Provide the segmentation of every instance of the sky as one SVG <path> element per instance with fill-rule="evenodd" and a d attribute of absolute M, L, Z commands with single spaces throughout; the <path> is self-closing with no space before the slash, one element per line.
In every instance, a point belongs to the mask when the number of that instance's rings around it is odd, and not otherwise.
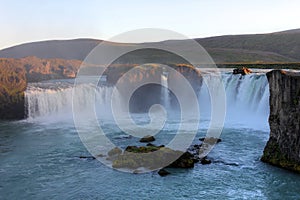
<path fill-rule="evenodd" d="M 165 29 L 177 32 L 184 35 L 189 38 L 195 38 L 224 35 L 241 34 L 267 33 L 285 30 L 300 28 L 300 0 L 254 0 L 250 1 L 234 0 L 140 0 L 62 0 L 28 0 L 24 1 L 20 0 L 0 0 L 0 49 L 28 42 L 58 39 L 93 38 L 98 39 L 113 40 L 112 37 L 127 31 L 144 28 L 154 28 Z M 120 41 L 123 42 L 144 42 L 134 38 L 127 38 L 128 41 Z"/>

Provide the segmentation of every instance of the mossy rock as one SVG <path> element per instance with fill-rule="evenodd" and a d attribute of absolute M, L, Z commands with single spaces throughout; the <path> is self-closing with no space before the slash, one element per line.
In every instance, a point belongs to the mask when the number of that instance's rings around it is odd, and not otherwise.
<path fill-rule="evenodd" d="M 149 169 L 158 169 L 163 167 L 184 168 L 190 168 L 194 167 L 195 160 L 193 155 L 187 152 L 176 151 L 162 146 L 144 146 L 140 147 L 134 146 L 128 146 L 125 150 L 123 154 L 120 154 L 114 157 L 112 166 L 115 168 L 121 168 L 136 169 L 142 167 Z"/>

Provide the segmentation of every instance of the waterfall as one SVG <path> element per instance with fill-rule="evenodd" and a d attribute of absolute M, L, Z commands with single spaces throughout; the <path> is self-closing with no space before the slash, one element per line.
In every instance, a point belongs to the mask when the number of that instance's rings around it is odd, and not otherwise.
<path fill-rule="evenodd" d="M 222 78 L 226 93 L 226 122 L 234 124 L 249 124 L 255 126 L 264 126 L 268 124 L 267 122 L 269 113 L 269 87 L 267 79 L 265 74 L 252 74 L 244 76 L 236 75 L 229 73 L 222 74 Z M 211 108 L 210 101 L 210 97 L 207 85 L 214 89 L 214 79 L 218 78 L 211 73 L 204 75 L 204 83 L 201 89 L 199 96 L 199 103 L 201 115 L 205 118 L 210 118 L 210 112 Z"/>
<path fill-rule="evenodd" d="M 95 86 L 88 84 L 84 84 L 77 86 L 76 92 L 73 94 L 73 84 L 65 82 L 61 83 L 62 82 L 56 83 L 51 82 L 49 83 L 43 83 L 29 84 L 25 93 L 25 99 L 26 105 L 27 115 L 29 119 L 33 119 L 46 116 L 51 117 L 59 117 L 63 116 L 68 117 L 72 117 L 72 104 L 75 103 L 79 105 L 80 111 L 84 112 L 88 106 L 94 103 L 95 104 L 96 112 L 104 113 L 107 114 L 110 110 L 111 101 L 111 97 L 114 87 L 102 86 L 95 87 Z M 76 101 L 72 101 L 74 97 L 76 97 Z"/>
<path fill-rule="evenodd" d="M 164 106 L 166 110 L 170 109 L 170 100 L 168 86 L 168 75 L 167 73 L 163 73 L 161 76 L 161 83 L 163 87 L 162 88 L 161 93 L 162 93 L 161 97 L 162 101 L 162 105 Z"/>

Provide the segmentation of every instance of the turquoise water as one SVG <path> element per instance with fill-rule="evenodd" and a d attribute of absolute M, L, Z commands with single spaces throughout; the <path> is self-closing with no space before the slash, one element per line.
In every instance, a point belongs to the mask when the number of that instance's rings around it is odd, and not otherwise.
<path fill-rule="evenodd" d="M 106 166 L 97 160 L 89 159 L 80 159 L 79 156 L 91 156 L 81 141 L 71 118 L 73 113 L 72 83 L 62 80 L 58 82 L 48 82 L 29 85 L 26 92 L 27 109 L 29 118 L 23 121 L 13 122 L 0 122 L 0 199 L 125 199 L 272 199 L 300 199 L 300 175 L 262 163 L 260 159 L 269 136 L 268 118 L 269 112 L 269 89 L 266 77 L 263 73 L 240 77 L 225 73 L 223 79 L 226 89 L 227 104 L 226 121 L 221 137 L 222 141 L 207 155 L 213 162 L 209 165 L 196 164 L 193 169 L 170 169 L 171 174 L 165 177 L 161 177 L 155 172 L 136 174 L 121 172 Z M 97 117 L 104 117 L 100 124 L 106 135 L 115 145 L 124 149 L 129 145 L 141 145 L 138 138 L 130 137 L 123 132 L 112 122 L 109 114 L 111 87 L 100 87 L 96 89 L 89 87 L 84 87 L 77 95 L 82 102 L 79 115 L 84 114 L 87 105 L 91 105 L 88 97 L 96 94 L 99 104 L 97 110 Z M 209 122 L 211 106 L 209 93 L 204 85 L 199 94 L 199 102 L 201 113 L 200 127 L 193 142 L 199 144 L 199 137 L 205 137 Z M 168 113 L 167 121 L 162 131 L 155 136 L 156 140 L 154 144 L 158 145 L 167 144 L 174 138 L 180 123 L 178 116 L 173 111 Z M 149 122 L 149 114 L 133 114 L 133 119 L 138 123 L 144 124 Z M 93 134 L 97 133 L 92 122 L 83 127 Z M 208 84 L 214 85 L 214 76 L 207 74 Z M 164 100 L 169 98 L 164 92 Z M 165 107 L 169 102 L 163 101 Z"/>
<path fill-rule="evenodd" d="M 221 137 L 223 141 L 217 145 L 209 155 L 214 162 L 209 165 L 196 164 L 195 169 L 173 169 L 171 175 L 162 178 L 155 172 L 140 174 L 133 174 L 121 172 L 107 167 L 97 160 L 87 159 L 80 159 L 79 156 L 89 154 L 81 142 L 72 122 L 36 122 L 22 121 L 20 122 L 0 122 L 0 199 L 199 199 L 203 198 L 208 199 L 300 199 L 300 175 L 265 164 L 259 161 L 265 144 L 268 138 L 268 130 L 256 130 L 239 126 L 225 126 Z M 129 144 L 138 144 L 137 139 L 122 137 L 124 133 L 112 130 L 109 136 L 115 144 L 123 147 Z M 162 134 L 158 134 L 156 144 L 164 143 L 173 134 L 171 129 Z M 198 138 L 205 135 L 201 128 L 194 142 L 198 142 Z"/>

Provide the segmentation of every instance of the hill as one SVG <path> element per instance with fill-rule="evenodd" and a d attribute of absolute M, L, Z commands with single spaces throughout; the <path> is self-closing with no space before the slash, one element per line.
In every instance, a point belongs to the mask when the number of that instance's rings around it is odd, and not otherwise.
<path fill-rule="evenodd" d="M 240 35 L 232 35 L 194 39 L 205 48 L 215 61 L 217 63 L 267 63 L 290 62 L 296 62 L 300 61 L 300 29 L 291 30 L 266 34 Z M 77 39 L 73 40 L 62 40 L 46 41 L 30 43 L 20 45 L 1 50 L 0 53 L 0 58 L 21 58 L 29 56 L 35 56 L 41 58 L 54 58 L 83 60 L 93 48 L 97 46 L 103 40 L 87 39 Z M 147 60 L 151 60 L 157 62 L 167 62 L 165 57 L 158 52 L 148 51 L 144 51 L 131 55 L 130 59 L 124 60 L 122 62 L 138 63 Z M 173 40 L 161 42 L 164 45 L 172 45 L 190 52 L 192 51 L 184 40 Z M 112 42 L 107 45 L 118 45 L 122 48 L 126 48 L 130 44 L 112 43 Z"/>
<path fill-rule="evenodd" d="M 229 50 L 241 50 L 254 51 L 267 52 L 273 55 L 277 55 L 288 60 L 300 61 L 300 32 L 293 30 L 294 31 L 289 31 L 273 33 L 268 34 L 246 35 L 237 35 L 223 36 L 207 38 L 200 39 L 196 39 L 198 43 L 199 43 L 205 48 L 210 49 L 214 49 L 218 48 L 220 49 L 224 49 L 225 52 Z M 252 60 L 255 61 L 255 59 Z"/>

